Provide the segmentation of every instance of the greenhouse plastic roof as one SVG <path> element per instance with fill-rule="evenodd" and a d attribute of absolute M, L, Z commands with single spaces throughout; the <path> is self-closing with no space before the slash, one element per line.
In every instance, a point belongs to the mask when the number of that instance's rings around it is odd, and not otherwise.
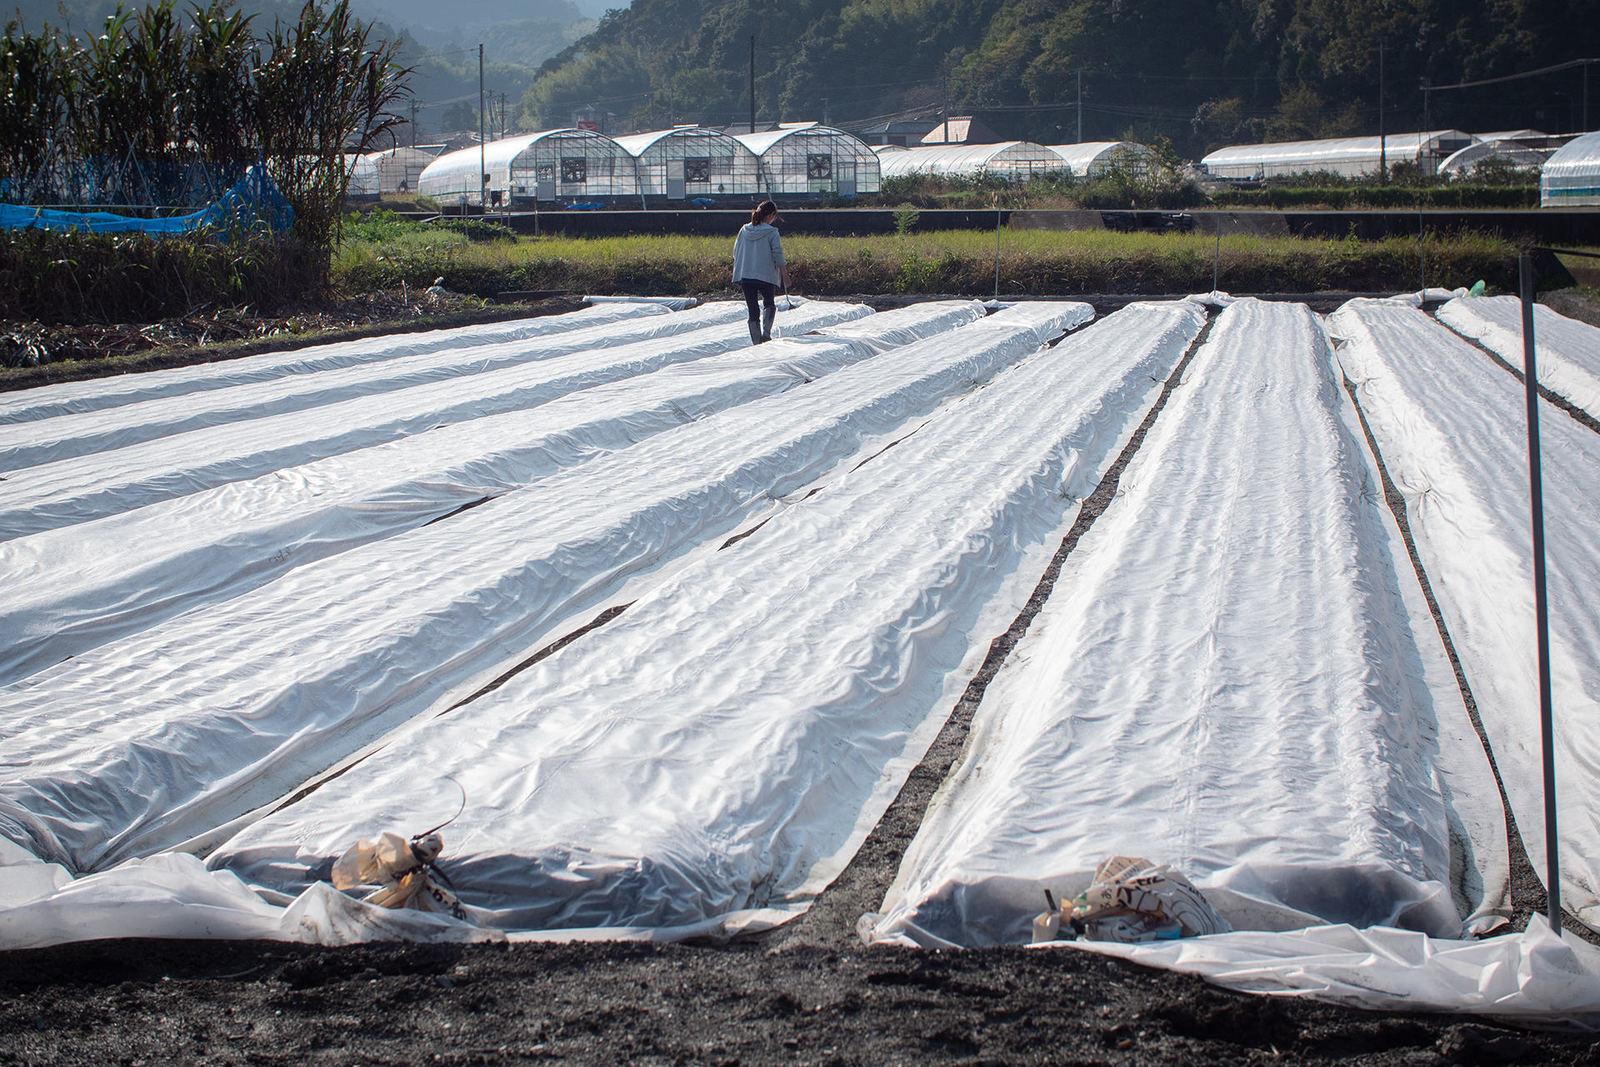
<path fill-rule="evenodd" d="M 1280 173 L 1293 169 L 1302 170 L 1333 169 L 1344 163 L 1376 163 L 1384 147 L 1391 162 L 1417 158 L 1425 149 L 1450 141 L 1473 142 L 1477 137 L 1459 130 L 1444 129 L 1425 132 L 1395 133 L 1384 137 L 1370 136 L 1228 146 L 1206 155 L 1201 163 L 1214 173 L 1220 168 L 1262 168 Z"/>
<path fill-rule="evenodd" d="M 1060 156 L 1045 146 L 1023 141 L 1013 141 L 996 144 L 925 146 L 882 155 L 880 161 L 884 178 L 915 173 L 971 175 L 986 169 L 1006 170 L 1018 165 L 1041 170 L 1060 165 Z"/>
<path fill-rule="evenodd" d="M 472 176 L 481 172 L 491 174 L 490 189 L 505 189 L 509 184 L 509 169 L 512 160 L 536 141 L 554 131 L 544 131 L 490 142 L 483 145 L 455 151 L 440 156 L 425 168 L 418 180 L 419 192 L 434 193 L 466 192 L 476 195 L 478 191 Z"/>
<path fill-rule="evenodd" d="M 1581 173 L 1592 174 L 1600 170 L 1600 131 L 1585 134 L 1574 139 L 1551 155 L 1546 162 L 1544 170 L 1545 175 Z"/>
<path fill-rule="evenodd" d="M 1505 160 L 1519 167 L 1537 170 L 1545 163 L 1547 153 L 1527 147 L 1511 139 L 1495 139 L 1482 141 L 1464 147 L 1443 160 L 1438 168 L 1441 174 L 1468 171 L 1478 163 L 1491 158 Z"/>
<path fill-rule="evenodd" d="M 1097 173 L 1110 163 L 1116 153 L 1121 150 L 1134 157 L 1144 158 L 1150 155 L 1151 151 L 1147 146 L 1131 141 L 1087 142 L 1046 146 L 1069 166 L 1076 176 Z"/>
<path fill-rule="evenodd" d="M 1600 205 L 1600 132 L 1590 132 L 1574 139 L 1551 155 L 1541 171 L 1541 206 L 1587 206 Z"/>
<path fill-rule="evenodd" d="M 737 134 L 732 136 L 758 155 L 762 155 L 783 140 L 798 135 L 810 137 L 830 135 L 859 145 L 861 156 L 873 158 L 870 147 L 850 133 L 831 127 L 814 124 L 798 124 L 767 131 L 750 134 Z"/>
<path fill-rule="evenodd" d="M 734 136 L 715 129 L 697 126 L 680 126 L 669 129 L 635 134 L 611 138 L 630 155 L 640 159 L 651 148 L 664 141 L 674 137 L 687 139 L 691 137 L 730 142 L 729 147 L 738 150 L 746 150 L 744 143 Z"/>

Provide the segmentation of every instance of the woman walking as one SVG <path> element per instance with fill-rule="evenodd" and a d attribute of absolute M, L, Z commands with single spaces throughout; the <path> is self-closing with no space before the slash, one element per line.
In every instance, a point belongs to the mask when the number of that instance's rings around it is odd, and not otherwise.
<path fill-rule="evenodd" d="M 748 307 L 750 336 L 754 345 L 770 340 L 775 311 L 774 295 L 779 284 L 787 291 L 788 277 L 785 259 L 777 229 L 771 224 L 778 219 L 777 207 L 773 201 L 765 200 L 752 211 L 750 222 L 741 227 L 735 242 L 733 280 L 742 287 Z"/>

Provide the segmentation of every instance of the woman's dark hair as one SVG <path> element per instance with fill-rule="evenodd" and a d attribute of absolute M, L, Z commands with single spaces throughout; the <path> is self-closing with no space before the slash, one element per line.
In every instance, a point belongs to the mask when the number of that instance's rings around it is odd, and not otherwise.
<path fill-rule="evenodd" d="M 751 224 L 761 224 L 768 218 L 777 214 L 778 210 L 777 206 L 772 200 L 764 200 L 751 212 Z"/>

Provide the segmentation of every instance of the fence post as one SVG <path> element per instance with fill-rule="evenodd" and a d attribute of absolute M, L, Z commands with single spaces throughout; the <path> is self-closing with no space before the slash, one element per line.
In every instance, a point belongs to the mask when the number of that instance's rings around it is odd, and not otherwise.
<path fill-rule="evenodd" d="M 1519 256 L 1519 273 L 1528 433 L 1536 630 L 1538 658 L 1545 812 L 1546 874 L 1549 924 L 1559 938 L 1562 931 L 1553 726 L 1542 492 L 1542 483 L 1538 419 L 1538 387 L 1533 303 L 1535 271 L 1531 255 Z"/>

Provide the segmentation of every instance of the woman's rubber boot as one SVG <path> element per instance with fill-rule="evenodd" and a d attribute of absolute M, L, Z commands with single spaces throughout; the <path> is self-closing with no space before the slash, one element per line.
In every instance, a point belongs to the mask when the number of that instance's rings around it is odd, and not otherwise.
<path fill-rule="evenodd" d="M 771 331 L 775 315 L 775 308 L 764 308 L 762 313 L 761 336 L 763 341 L 771 341 Z"/>
<path fill-rule="evenodd" d="M 748 326 L 752 344 L 759 344 L 764 340 L 760 323 L 757 319 L 752 318 L 748 320 Z"/>

